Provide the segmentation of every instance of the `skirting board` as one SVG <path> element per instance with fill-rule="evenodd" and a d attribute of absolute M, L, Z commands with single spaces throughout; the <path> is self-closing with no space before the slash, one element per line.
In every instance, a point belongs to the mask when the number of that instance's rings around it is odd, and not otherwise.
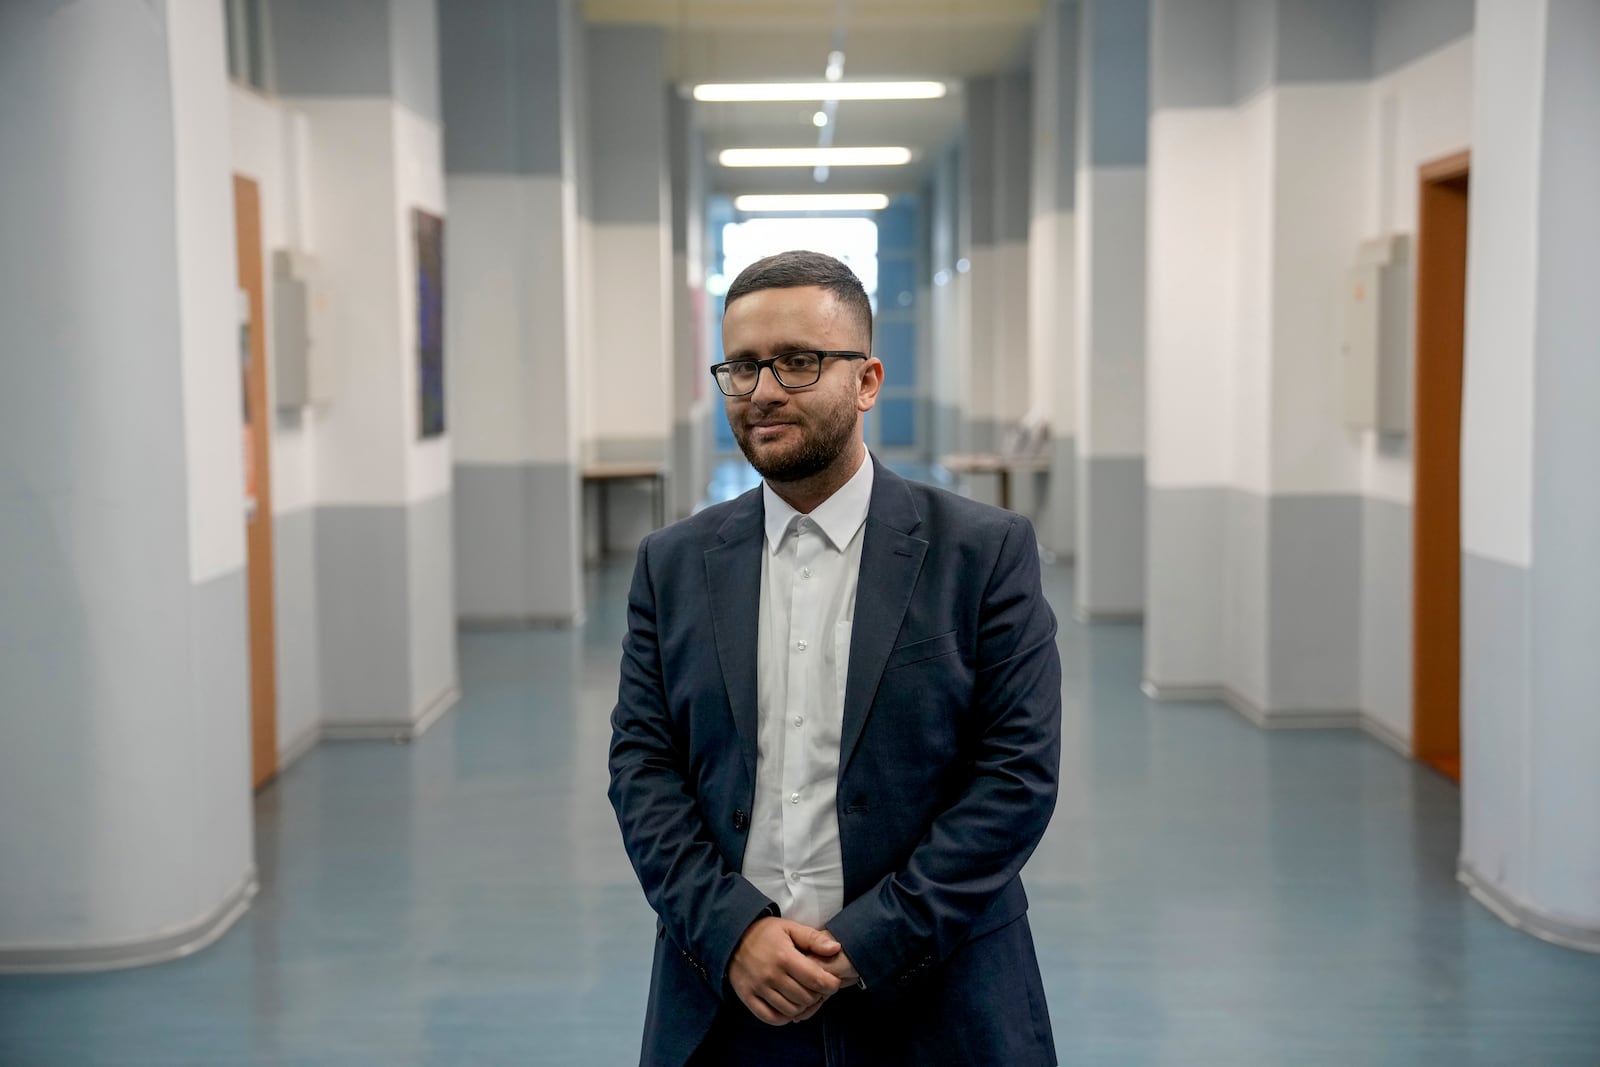
<path fill-rule="evenodd" d="M 460 690 L 453 685 L 432 702 L 421 716 L 413 721 L 327 722 L 322 725 L 320 732 L 321 739 L 329 741 L 368 741 L 377 740 L 404 743 L 415 740 L 420 737 L 459 702 Z"/>
<path fill-rule="evenodd" d="M 524 630 L 569 630 L 581 627 L 587 619 L 584 611 L 569 615 L 485 616 L 463 616 L 458 619 L 458 630 L 462 632 L 500 632 Z"/>
<path fill-rule="evenodd" d="M 322 730 L 320 724 L 313 724 L 283 746 L 278 755 L 278 774 L 282 773 L 310 751 L 322 738 Z"/>
<path fill-rule="evenodd" d="M 145 966 L 187 957 L 213 944 L 245 913 L 258 890 L 257 871 L 251 866 L 241 882 L 208 913 L 183 927 L 146 937 L 106 944 L 63 947 L 42 947 L 0 948 L 0 974 L 22 974 L 96 972 Z"/>
<path fill-rule="evenodd" d="M 1078 622 L 1090 624 L 1138 624 L 1144 621 L 1144 613 L 1139 611 L 1094 610 L 1074 607 L 1074 617 Z"/>
<path fill-rule="evenodd" d="M 1357 728 L 1408 759 L 1412 756 L 1409 743 L 1389 727 L 1367 713 L 1352 709 L 1266 710 L 1228 687 L 1212 685 L 1163 685 L 1145 679 L 1140 688 L 1151 699 L 1164 702 L 1215 702 L 1225 704 L 1256 726 L 1266 729 L 1324 729 Z"/>
<path fill-rule="evenodd" d="M 1481 877 L 1467 860 L 1458 862 L 1458 880 L 1476 900 L 1507 925 L 1545 941 L 1568 948 L 1591 953 L 1600 953 L 1600 928 L 1577 924 L 1551 917 L 1512 896 Z"/>

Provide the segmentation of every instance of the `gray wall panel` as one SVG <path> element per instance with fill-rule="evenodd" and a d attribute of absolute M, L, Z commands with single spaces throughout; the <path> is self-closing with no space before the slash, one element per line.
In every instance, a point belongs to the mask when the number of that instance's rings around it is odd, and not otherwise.
<path fill-rule="evenodd" d="M 1368 497 L 1363 506 L 1361 606 L 1361 661 L 1362 709 L 1407 740 L 1412 736 L 1411 694 L 1413 653 L 1412 649 L 1413 509 L 1408 505 Z"/>
<path fill-rule="evenodd" d="M 1370 78 L 1374 19 L 1372 0 L 1277 0 L 1279 8 L 1275 81 L 1279 84 L 1352 81 Z"/>
<path fill-rule="evenodd" d="M 590 153 L 589 181 L 592 191 L 589 217 L 599 224 L 664 223 L 667 155 L 665 142 L 668 125 L 664 89 L 667 83 L 663 33 L 657 26 L 589 26 L 586 36 L 588 130 Z"/>
<path fill-rule="evenodd" d="M 390 0 L 393 98 L 417 114 L 438 123 L 441 119 L 439 63 L 439 41 L 435 0 Z"/>
<path fill-rule="evenodd" d="M 1267 644 L 1269 663 L 1267 710 L 1354 710 L 1360 707 L 1360 662 L 1362 503 L 1360 496 L 1280 494 L 1272 497 Z"/>
<path fill-rule="evenodd" d="M 1092 166 L 1144 166 L 1147 161 L 1147 135 L 1149 103 L 1150 0 L 1085 0 L 1083 37 L 1089 82 L 1086 103 L 1089 113 L 1089 140 L 1086 164 Z"/>
<path fill-rule="evenodd" d="M 1268 498 L 1253 492 L 1230 489 L 1228 495 L 1223 558 L 1226 575 L 1221 625 L 1224 631 L 1224 684 L 1260 709 L 1268 707 L 1268 624 L 1269 620 L 1270 506 Z"/>
<path fill-rule="evenodd" d="M 402 724 L 411 721 L 410 599 L 407 551 L 409 509 L 403 506 L 351 506 L 321 506 L 316 513 L 316 568 L 324 725 Z"/>
<path fill-rule="evenodd" d="M 1375 76 L 1385 75 L 1473 32 L 1475 20 L 1475 0 L 1375 0 L 1372 71 Z"/>
<path fill-rule="evenodd" d="M 278 740 L 280 752 L 301 741 L 320 724 L 321 706 L 316 571 L 316 510 L 304 509 L 274 516 L 273 551 L 277 662 Z"/>
<path fill-rule="evenodd" d="M 407 530 L 408 609 L 410 644 L 411 719 L 417 719 L 438 703 L 440 697 L 457 689 L 456 606 L 455 602 L 452 495 L 450 491 L 412 503 L 406 508 Z"/>
<path fill-rule="evenodd" d="M 1157 685 L 1176 688 L 1218 686 L 1226 676 L 1225 647 L 1227 584 L 1227 536 L 1232 493 L 1221 487 L 1167 488 L 1151 487 L 1147 497 L 1146 678 Z"/>
<path fill-rule="evenodd" d="M 1530 616 L 1530 578 L 1526 569 L 1464 552 L 1462 575 L 1462 672 L 1461 687 L 1462 777 L 1467 786 L 1462 792 L 1462 858 L 1484 877 L 1520 898 L 1527 890 L 1525 799 L 1532 784 L 1526 778 L 1530 675 L 1529 648 Z"/>
<path fill-rule="evenodd" d="M 272 88 L 282 95 L 389 97 L 393 92 L 394 61 L 388 0 L 344 0 L 338 4 L 322 0 L 273 0 L 267 11 L 271 40 Z"/>
<path fill-rule="evenodd" d="M 1237 96 L 1234 76 L 1235 30 L 1235 0 L 1152 0 L 1151 31 L 1151 109 L 1224 107 L 1235 103 Z"/>
<path fill-rule="evenodd" d="M 1077 456 L 1075 436 L 1053 435 L 1050 444 L 1050 465 L 1046 521 L 1042 524 L 1040 536 L 1046 547 L 1064 560 L 1075 556 L 1077 543 L 1076 514 Z"/>
<path fill-rule="evenodd" d="M 513 0 L 486 0 L 474 4 L 444 3 L 439 12 L 440 70 L 444 124 L 445 168 L 452 173 L 556 175 L 562 174 L 562 69 L 573 61 L 562 49 L 561 19 L 571 17 L 563 3 L 531 5 Z"/>
<path fill-rule="evenodd" d="M 1140 457 L 1090 457 L 1079 458 L 1078 571 L 1076 582 L 1078 610 L 1089 617 L 1138 615 L 1144 611 L 1146 492 L 1144 459 Z"/>
<path fill-rule="evenodd" d="M 1233 56 L 1233 103 L 1249 99 L 1272 84 L 1276 76 L 1278 36 L 1278 0 L 1235 0 Z"/>
<path fill-rule="evenodd" d="M 1031 78 L 1026 71 L 1012 71 L 999 76 L 996 81 L 995 154 L 992 161 L 996 170 L 995 238 L 999 242 L 1028 242 L 1031 210 L 1030 179 L 1033 147 Z"/>
<path fill-rule="evenodd" d="M 196 823 L 192 846 L 207 860 L 196 867 L 209 867 L 211 883 L 201 897 L 206 908 L 225 897 L 246 878 L 254 865 L 252 796 L 250 791 L 252 732 L 247 726 L 252 718 L 247 570 L 241 568 L 189 586 L 190 714 L 181 719 L 182 729 L 169 735 L 182 737 L 192 783 L 188 809 Z M 150 720 L 140 724 L 142 729 L 163 729 Z"/>
<path fill-rule="evenodd" d="M 964 119 L 965 150 L 962 157 L 967 188 L 963 202 L 970 215 L 968 238 L 973 246 L 997 244 L 997 222 L 995 208 L 998 198 L 995 177 L 994 159 L 997 148 L 993 120 L 996 107 L 997 89 L 996 80 L 991 77 L 970 79 L 966 84 L 964 96 Z"/>
<path fill-rule="evenodd" d="M 454 488 L 458 615 L 467 622 L 572 622 L 582 613 L 581 575 L 565 561 L 578 559 L 578 482 L 576 469 L 566 464 L 492 465 L 463 464 L 455 467 Z"/>

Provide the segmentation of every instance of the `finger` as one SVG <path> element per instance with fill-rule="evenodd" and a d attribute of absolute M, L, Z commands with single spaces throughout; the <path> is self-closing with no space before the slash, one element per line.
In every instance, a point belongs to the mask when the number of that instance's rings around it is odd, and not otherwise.
<path fill-rule="evenodd" d="M 811 1007 L 819 1001 L 821 994 L 808 988 L 788 975 L 781 975 L 774 978 L 762 991 L 769 1004 L 781 1013 L 791 1018 L 800 1012 Z"/>
<path fill-rule="evenodd" d="M 752 993 L 749 997 L 741 996 L 741 1000 L 754 1016 L 765 1024 L 776 1026 L 783 1025 L 789 1021 L 788 1017 L 779 1013 L 759 995 Z"/>
<path fill-rule="evenodd" d="M 829 995 L 837 991 L 841 981 L 820 961 L 797 953 L 794 957 L 784 961 L 789 977 L 815 995 Z"/>

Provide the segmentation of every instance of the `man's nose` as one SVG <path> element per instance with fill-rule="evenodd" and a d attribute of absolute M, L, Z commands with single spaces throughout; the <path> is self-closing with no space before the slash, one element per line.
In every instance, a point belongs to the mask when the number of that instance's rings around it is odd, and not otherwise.
<path fill-rule="evenodd" d="M 787 398 L 787 392 L 778 381 L 776 373 L 770 365 L 759 369 L 757 383 L 750 397 L 753 403 L 763 408 L 784 402 Z"/>

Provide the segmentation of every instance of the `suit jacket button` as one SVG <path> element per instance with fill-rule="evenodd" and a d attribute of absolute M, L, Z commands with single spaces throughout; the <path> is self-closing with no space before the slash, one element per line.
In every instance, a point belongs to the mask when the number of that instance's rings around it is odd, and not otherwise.
<path fill-rule="evenodd" d="M 748 822 L 748 816 L 746 812 L 742 810 L 735 810 L 733 817 L 733 825 L 735 830 L 742 833 L 747 828 Z"/>

